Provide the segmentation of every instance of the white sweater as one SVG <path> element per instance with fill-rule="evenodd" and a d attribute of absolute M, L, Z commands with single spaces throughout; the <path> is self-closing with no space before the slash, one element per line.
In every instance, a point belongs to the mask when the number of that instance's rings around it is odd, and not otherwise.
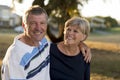
<path fill-rule="evenodd" d="M 18 41 L 18 37 L 17 36 L 14 40 L 13 44 L 9 47 L 5 56 L 3 60 L 3 62 L 1 70 L 1 74 L 2 80 L 50 80 L 49 73 L 49 66 L 50 60 L 49 62 L 50 58 L 49 52 L 50 46 L 50 42 L 48 42 L 45 38 L 41 40 L 40 45 L 39 47 L 35 47 L 31 46 L 25 44 L 19 40 Z"/>

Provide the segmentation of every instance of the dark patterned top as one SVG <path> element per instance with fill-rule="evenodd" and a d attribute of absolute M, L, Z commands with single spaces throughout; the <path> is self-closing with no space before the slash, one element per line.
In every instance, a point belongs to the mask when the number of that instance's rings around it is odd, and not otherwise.
<path fill-rule="evenodd" d="M 84 58 L 81 52 L 77 55 L 75 56 L 68 56 L 64 54 L 58 49 L 57 44 L 52 43 L 50 49 L 50 74 L 51 80 L 90 80 L 90 63 L 86 63 L 84 60 Z"/>

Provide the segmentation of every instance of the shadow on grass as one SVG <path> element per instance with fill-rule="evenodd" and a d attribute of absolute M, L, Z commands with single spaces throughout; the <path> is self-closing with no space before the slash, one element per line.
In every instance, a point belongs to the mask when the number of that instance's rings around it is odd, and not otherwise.
<path fill-rule="evenodd" d="M 120 80 L 120 67 L 119 69 L 120 65 L 120 53 L 116 52 L 108 51 L 104 50 L 92 49 L 92 56 L 91 67 L 91 71 L 92 75 L 91 76 L 91 80 Z M 95 76 L 97 75 L 100 77 Z"/>

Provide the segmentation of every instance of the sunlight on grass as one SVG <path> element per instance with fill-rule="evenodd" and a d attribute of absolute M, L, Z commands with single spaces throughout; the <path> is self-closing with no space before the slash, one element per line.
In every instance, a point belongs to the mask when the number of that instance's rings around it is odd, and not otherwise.
<path fill-rule="evenodd" d="M 94 48 L 102 50 L 100 49 L 105 50 L 111 51 L 120 52 L 120 44 L 115 43 L 111 43 L 101 42 L 93 41 L 95 42 L 91 41 L 86 41 L 86 43 L 90 48 Z"/>
<path fill-rule="evenodd" d="M 101 75 L 100 74 L 92 73 L 91 76 L 90 80 L 115 80 L 113 78 Z"/>
<path fill-rule="evenodd" d="M 0 42 L 0 60 L 2 60 L 5 54 L 7 49 L 13 41 L 13 39 L 16 34 L 12 34 L 8 33 L 10 34 L 5 33 L 7 34 L 1 33 L 0 34 L 0 39 L 1 37 Z M 1 62 L 0 61 L 0 63 L 1 63 Z"/>
<path fill-rule="evenodd" d="M 110 34 L 112 33 L 104 34 L 96 34 L 94 33 L 93 35 L 93 33 L 88 36 L 87 41 L 93 41 L 98 42 L 102 42 L 106 43 L 104 42 L 109 43 L 113 43 L 120 44 L 120 31 L 119 34 Z"/>

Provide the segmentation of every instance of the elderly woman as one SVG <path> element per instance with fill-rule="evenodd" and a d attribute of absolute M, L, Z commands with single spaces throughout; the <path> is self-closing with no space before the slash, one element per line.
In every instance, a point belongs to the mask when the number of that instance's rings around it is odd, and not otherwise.
<path fill-rule="evenodd" d="M 74 17 L 66 21 L 64 31 L 64 41 L 60 42 L 57 44 L 51 44 L 50 55 L 51 53 L 50 64 L 51 62 L 50 67 L 50 71 L 51 75 L 50 73 L 51 80 L 90 80 L 90 63 L 86 63 L 84 60 L 84 55 L 83 57 L 81 50 L 80 52 L 79 46 L 80 42 L 81 42 L 85 41 L 90 31 L 90 27 L 88 21 L 86 19 L 78 17 Z"/>

